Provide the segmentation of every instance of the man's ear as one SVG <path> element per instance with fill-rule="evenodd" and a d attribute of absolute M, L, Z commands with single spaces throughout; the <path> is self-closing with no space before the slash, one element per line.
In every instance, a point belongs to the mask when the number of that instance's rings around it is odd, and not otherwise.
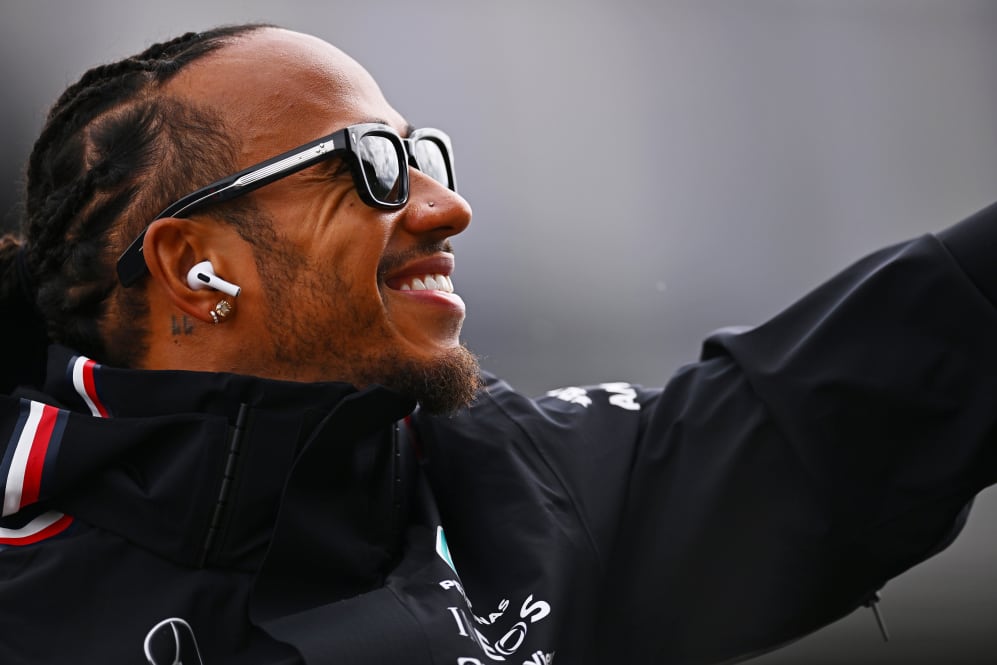
<path fill-rule="evenodd" d="M 211 311 L 224 295 L 212 288 L 194 289 L 188 284 L 188 272 L 197 262 L 214 259 L 210 240 L 203 235 L 204 225 L 186 219 L 164 218 L 155 221 L 148 227 L 143 244 L 143 254 L 152 279 L 172 304 L 183 312 L 207 323 L 212 323 Z"/>

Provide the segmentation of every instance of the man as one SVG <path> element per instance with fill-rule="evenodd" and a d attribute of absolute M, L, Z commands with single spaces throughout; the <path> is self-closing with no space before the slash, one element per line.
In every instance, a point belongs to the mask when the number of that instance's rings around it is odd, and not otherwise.
<path fill-rule="evenodd" d="M 0 537 L 0 662 L 74 662 L 333 663 L 485 663 L 722 662 L 773 648 L 865 605 L 886 581 L 952 541 L 974 496 L 997 472 L 997 390 L 994 208 L 944 232 L 872 254 L 757 330 L 713 334 L 699 363 L 684 368 L 662 392 L 620 384 L 564 389 L 532 402 L 491 377 L 482 388 L 475 360 L 458 342 L 464 307 L 453 291 L 450 237 L 467 228 L 471 210 L 455 190 L 449 140 L 440 131 L 411 128 L 357 63 L 319 39 L 266 26 L 238 26 L 179 38 L 86 74 L 54 106 L 28 166 L 25 239 L 2 244 L 4 307 L 24 318 L 23 354 L 40 343 L 28 322 L 43 322 L 52 345 L 44 373 L 32 356 L 7 371 L 0 420 L 5 488 Z"/>

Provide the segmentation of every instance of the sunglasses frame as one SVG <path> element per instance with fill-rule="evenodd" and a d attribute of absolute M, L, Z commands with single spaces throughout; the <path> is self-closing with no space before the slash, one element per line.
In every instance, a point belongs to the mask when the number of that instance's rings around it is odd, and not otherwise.
<path fill-rule="evenodd" d="M 415 156 L 415 143 L 421 140 L 430 140 L 440 148 L 446 164 L 448 182 L 443 184 L 456 192 L 452 147 L 449 137 L 440 130 L 429 128 L 413 130 L 408 137 L 402 138 L 389 126 L 378 123 L 361 123 L 352 125 L 290 150 L 216 181 L 180 198 L 162 211 L 152 221 L 170 217 L 186 217 L 207 206 L 236 198 L 313 165 L 344 153 L 351 156 L 345 160 L 349 166 L 356 190 L 362 201 L 370 207 L 389 210 L 401 208 L 408 202 L 409 178 L 407 167 L 398 169 L 398 201 L 384 201 L 375 196 L 357 154 L 357 147 L 363 139 L 369 136 L 379 136 L 389 140 L 396 153 L 399 165 L 409 165 L 421 170 Z M 117 263 L 117 274 L 122 285 L 129 288 L 148 273 L 143 252 L 143 245 L 148 225 L 120 256 Z"/>

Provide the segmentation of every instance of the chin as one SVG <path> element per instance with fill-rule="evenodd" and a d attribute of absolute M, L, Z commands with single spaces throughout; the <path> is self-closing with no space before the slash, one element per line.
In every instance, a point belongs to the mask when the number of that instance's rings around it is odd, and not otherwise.
<path fill-rule="evenodd" d="M 452 413 L 468 405 L 474 399 L 482 385 L 477 357 L 462 345 L 457 344 L 452 348 L 446 349 L 428 358 L 408 359 L 393 358 L 388 366 L 381 367 L 380 378 L 370 383 L 378 383 L 415 399 L 424 411 L 436 414 Z"/>

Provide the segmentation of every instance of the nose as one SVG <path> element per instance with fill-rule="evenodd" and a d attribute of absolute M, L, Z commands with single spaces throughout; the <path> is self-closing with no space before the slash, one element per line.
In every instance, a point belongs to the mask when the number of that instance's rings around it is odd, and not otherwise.
<path fill-rule="evenodd" d="M 415 168 L 409 167 L 410 187 L 409 199 L 403 210 L 402 226 L 411 233 L 419 235 L 432 234 L 437 241 L 463 232 L 470 223 L 472 214 L 471 208 L 467 201 L 461 196 Z"/>

